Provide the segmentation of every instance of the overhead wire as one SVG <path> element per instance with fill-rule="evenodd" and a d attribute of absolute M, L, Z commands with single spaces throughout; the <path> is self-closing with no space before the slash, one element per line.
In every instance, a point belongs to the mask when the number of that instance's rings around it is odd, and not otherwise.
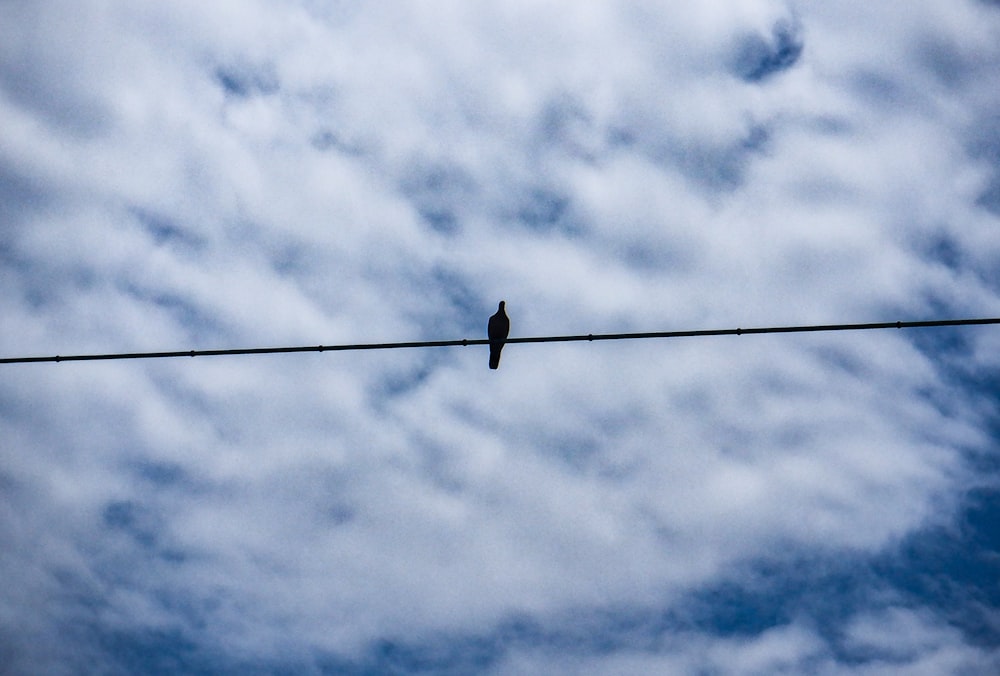
<path fill-rule="evenodd" d="M 970 318 L 965 319 L 814 325 L 664 331 L 652 332 L 523 337 L 508 338 L 505 344 L 597 341 L 720 336 L 735 335 L 779 334 L 915 328 L 950 327 L 1000 324 L 1000 318 Z M 351 351 L 413 348 L 488 345 L 489 339 L 463 339 L 451 340 L 302 346 L 170 351 L 14 357 L 0 358 L 0 364 L 83 361 L 96 361 L 211 356 Z"/>

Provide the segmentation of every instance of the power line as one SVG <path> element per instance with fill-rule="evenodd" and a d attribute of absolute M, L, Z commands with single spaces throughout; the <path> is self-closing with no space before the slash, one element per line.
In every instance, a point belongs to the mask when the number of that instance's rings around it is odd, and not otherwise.
<path fill-rule="evenodd" d="M 633 333 L 573 335 L 534 337 L 508 338 L 506 343 L 533 343 L 594 341 L 694 337 L 783 333 L 796 333 L 939 327 L 1000 324 L 1000 318 L 976 318 L 943 320 L 820 325 L 691 330 Z M 0 358 L 0 364 L 49 362 L 114 360 L 209 356 L 320 352 L 482 345 L 489 344 L 488 339 L 460 339 L 454 340 L 280 347 L 123 353 L 72 355 L 65 356 L 25 357 Z"/>

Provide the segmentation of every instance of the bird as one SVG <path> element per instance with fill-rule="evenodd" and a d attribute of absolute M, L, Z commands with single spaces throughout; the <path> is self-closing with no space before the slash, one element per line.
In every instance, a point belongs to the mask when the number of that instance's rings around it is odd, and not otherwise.
<path fill-rule="evenodd" d="M 498 368 L 502 349 L 508 336 L 510 327 L 510 322 L 505 310 L 505 301 L 500 301 L 497 312 L 489 318 L 487 330 L 489 340 L 490 352 L 489 368 L 494 370 Z"/>

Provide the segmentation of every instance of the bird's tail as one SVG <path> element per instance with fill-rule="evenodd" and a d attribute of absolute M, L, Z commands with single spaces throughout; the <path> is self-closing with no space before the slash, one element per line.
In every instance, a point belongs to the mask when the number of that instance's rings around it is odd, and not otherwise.
<path fill-rule="evenodd" d="M 498 369 L 500 358 L 501 351 L 501 347 L 497 347 L 491 346 L 490 353 L 489 368 L 494 370 Z"/>

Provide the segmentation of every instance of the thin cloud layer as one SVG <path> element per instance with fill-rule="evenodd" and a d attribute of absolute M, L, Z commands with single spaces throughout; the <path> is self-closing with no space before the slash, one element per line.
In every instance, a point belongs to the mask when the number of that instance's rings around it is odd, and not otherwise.
<path fill-rule="evenodd" d="M 683 8 L 648 2 L 440 3 L 260 2 L 10 5 L 0 7 L 0 304 L 0 348 L 6 356 L 484 337 L 486 318 L 504 298 L 515 336 L 998 315 L 1000 14 L 991 2 L 709 2 Z M 0 385 L 0 608 L 0 659 L 15 673 L 134 672 L 247 673 L 530 673 L 993 672 L 999 665 L 995 574 L 997 333 L 983 329 L 508 346 L 496 373 L 479 347 L 125 362 L 6 365 Z"/>

